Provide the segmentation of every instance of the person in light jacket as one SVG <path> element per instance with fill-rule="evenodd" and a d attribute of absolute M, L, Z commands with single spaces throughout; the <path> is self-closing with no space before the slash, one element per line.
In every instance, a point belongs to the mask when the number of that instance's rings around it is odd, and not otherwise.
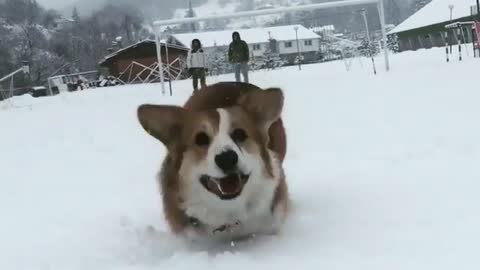
<path fill-rule="evenodd" d="M 201 88 L 205 88 L 206 86 L 207 57 L 202 48 L 202 45 L 199 39 L 193 39 L 192 42 L 190 51 L 188 52 L 187 61 L 187 67 L 191 76 L 192 75 L 194 92 L 198 91 L 198 80 L 200 80 Z"/>

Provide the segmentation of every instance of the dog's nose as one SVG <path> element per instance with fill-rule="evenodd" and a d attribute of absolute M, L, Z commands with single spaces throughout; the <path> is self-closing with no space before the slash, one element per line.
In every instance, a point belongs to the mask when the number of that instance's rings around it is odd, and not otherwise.
<path fill-rule="evenodd" d="M 220 169 L 225 172 L 229 172 L 233 170 L 237 166 L 238 160 L 238 156 L 235 151 L 231 150 L 226 150 L 228 151 L 225 151 L 220 154 L 216 155 L 215 160 L 215 162 Z"/>

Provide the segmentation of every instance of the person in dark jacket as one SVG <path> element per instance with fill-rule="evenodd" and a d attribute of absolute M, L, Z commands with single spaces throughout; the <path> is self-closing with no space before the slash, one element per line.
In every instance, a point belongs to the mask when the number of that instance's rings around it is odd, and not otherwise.
<path fill-rule="evenodd" d="M 202 89 L 206 87 L 206 80 L 207 60 L 206 54 L 204 52 L 200 40 L 194 39 L 192 41 L 191 48 L 187 56 L 187 66 L 190 74 L 192 75 L 194 92 L 198 91 L 198 80 L 200 80 L 201 85 Z"/>
<path fill-rule="evenodd" d="M 229 62 L 233 64 L 235 72 L 235 77 L 237 82 L 240 82 L 240 74 L 243 74 L 244 82 L 249 83 L 248 73 L 249 69 L 248 63 L 250 59 L 250 56 L 248 44 L 243 40 L 241 38 L 239 32 L 234 32 L 232 35 L 232 40 L 233 40 L 230 44 L 228 54 Z"/>

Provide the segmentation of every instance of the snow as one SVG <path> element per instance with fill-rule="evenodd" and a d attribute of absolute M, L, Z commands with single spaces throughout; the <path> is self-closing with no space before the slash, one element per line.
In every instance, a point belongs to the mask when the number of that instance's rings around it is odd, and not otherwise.
<path fill-rule="evenodd" d="M 327 31 L 331 32 L 335 31 L 335 26 L 333 25 L 325 25 L 323 26 L 318 26 L 310 28 L 312 31 L 317 32 L 322 32 Z"/>
<path fill-rule="evenodd" d="M 354 62 L 348 73 L 342 61 L 303 66 L 302 72 L 295 67 L 251 73 L 251 81 L 263 87 L 281 86 L 287 96 L 284 117 L 288 133 L 288 152 L 285 164 L 293 204 L 291 214 L 282 234 L 272 237 L 258 237 L 252 241 L 205 247 L 189 245 L 174 238 L 167 232 L 155 178 L 166 149 L 142 130 L 136 119 L 136 107 L 143 103 L 182 104 L 191 92 L 191 81 L 173 82 L 174 97 L 162 96 L 159 85 L 135 85 L 89 90 L 36 99 L 21 97 L 0 104 L 0 213 L 0 269 L 98 270 L 195 269 L 332 269 L 381 270 L 478 269 L 480 186 L 480 130 L 478 123 L 480 91 L 472 86 L 478 77 L 478 59 L 468 58 L 462 62 L 445 63 L 443 48 L 401 53 L 392 57 L 392 72 L 383 71 L 382 57 L 377 58 L 378 76 L 373 76 L 369 59 Z M 233 79 L 233 74 L 209 78 L 208 83 Z"/>
<path fill-rule="evenodd" d="M 240 6 L 241 2 L 240 0 L 234 0 L 226 2 L 222 4 L 222 0 L 209 0 L 204 4 L 193 8 L 197 17 L 201 17 L 220 14 L 232 14 L 236 12 Z M 269 25 L 282 17 L 281 13 L 269 15 L 258 16 L 251 18 L 239 18 L 231 19 L 225 26 L 225 28 L 253 28 L 259 26 Z M 294 6 L 312 3 L 308 0 L 303 0 L 297 1 L 289 0 L 277 1 L 278 6 L 285 6 L 289 5 Z M 173 19 L 177 19 L 184 18 L 188 9 L 178 9 L 174 12 Z M 262 9 L 276 7 L 270 3 L 264 4 L 265 1 L 256 1 L 256 9 Z M 205 22 L 199 22 L 199 25 L 205 26 Z M 161 29 L 166 29 L 166 27 L 161 27 Z"/>
<path fill-rule="evenodd" d="M 300 40 L 309 39 L 318 39 L 321 37 L 314 32 L 300 25 L 288 25 L 284 26 L 280 26 L 260 28 L 256 28 L 232 30 L 215 31 L 179 34 L 173 34 L 174 37 L 183 44 L 191 44 L 191 41 L 196 38 L 200 39 L 204 47 L 227 46 L 232 42 L 232 34 L 234 31 L 238 31 L 243 39 L 249 44 L 260 43 L 267 43 L 269 38 L 269 32 L 271 37 L 279 41 L 287 41 L 296 39 L 296 35 L 294 27 L 298 27 L 298 37 Z"/>
<path fill-rule="evenodd" d="M 220 14 L 221 13 L 234 13 L 238 5 L 234 1 L 234 3 L 227 2 L 227 3 L 223 5 L 221 4 L 221 0 L 208 0 L 206 3 L 197 7 L 193 7 L 195 14 L 197 17 L 201 17 L 210 15 L 215 14 L 211 11 L 214 11 Z M 174 14 L 173 18 L 175 19 L 184 18 L 186 13 L 188 9 L 177 9 Z"/>
<path fill-rule="evenodd" d="M 450 20 L 450 12 L 449 5 L 454 5 L 452 16 L 453 21 L 454 20 L 472 15 L 471 14 L 470 7 L 476 5 L 475 1 L 469 0 L 434 0 L 428 4 L 417 12 L 412 15 L 399 25 L 391 31 L 390 30 L 389 34 L 397 33 L 414 29 L 448 21 Z"/>

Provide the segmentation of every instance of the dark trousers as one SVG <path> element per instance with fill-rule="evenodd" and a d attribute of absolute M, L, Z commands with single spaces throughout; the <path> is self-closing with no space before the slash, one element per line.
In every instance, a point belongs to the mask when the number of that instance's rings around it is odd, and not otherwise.
<path fill-rule="evenodd" d="M 193 68 L 190 70 L 192 77 L 193 81 L 193 85 L 194 91 L 197 91 L 198 89 L 198 80 L 200 80 L 201 86 L 201 88 L 205 88 L 206 86 L 206 73 L 204 68 Z"/>

